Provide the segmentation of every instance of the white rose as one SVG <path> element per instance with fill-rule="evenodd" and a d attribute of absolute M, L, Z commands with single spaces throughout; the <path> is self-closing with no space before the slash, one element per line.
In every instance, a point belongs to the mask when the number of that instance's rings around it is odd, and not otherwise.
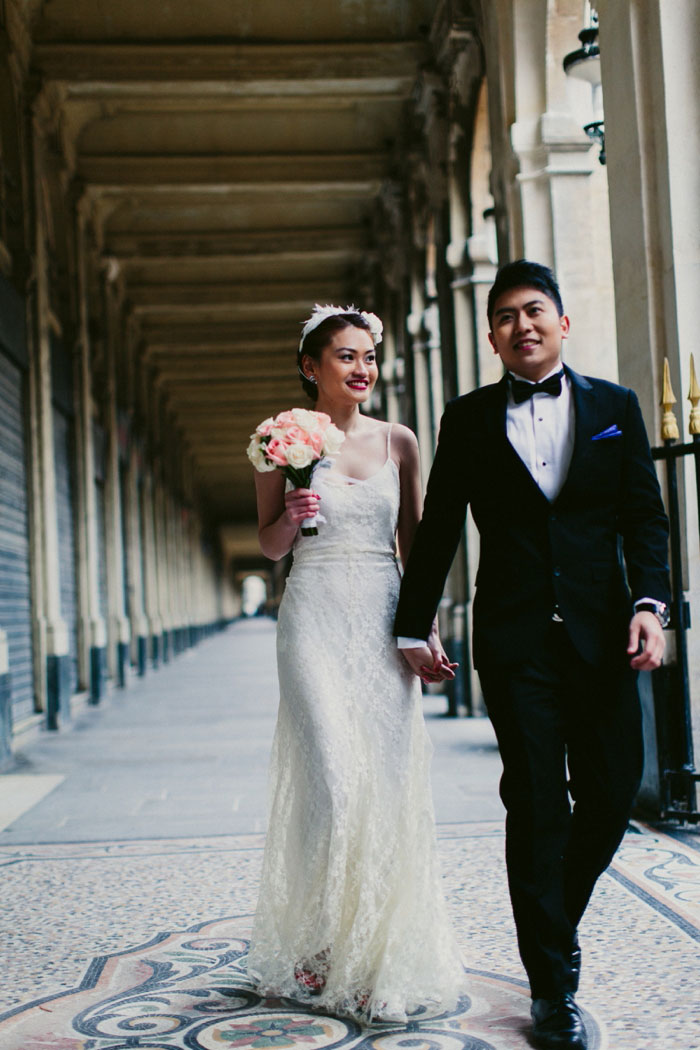
<path fill-rule="evenodd" d="M 327 429 L 324 436 L 323 451 L 324 455 L 336 455 L 345 439 L 345 434 L 338 428 L 334 425 L 330 424 Z"/>
<path fill-rule="evenodd" d="M 292 410 L 292 415 L 296 424 L 307 432 L 312 433 L 319 429 L 320 425 L 318 414 L 306 409 L 296 408 Z"/>
<path fill-rule="evenodd" d="M 266 460 L 264 454 L 263 447 L 259 442 L 257 435 L 253 435 L 247 450 L 248 457 L 255 468 L 260 472 L 268 472 L 276 469 L 275 465 Z"/>
<path fill-rule="evenodd" d="M 309 466 L 316 458 L 312 447 L 308 445 L 300 443 L 296 443 L 291 445 L 286 449 L 285 453 L 288 464 L 292 467 L 298 469 Z"/>

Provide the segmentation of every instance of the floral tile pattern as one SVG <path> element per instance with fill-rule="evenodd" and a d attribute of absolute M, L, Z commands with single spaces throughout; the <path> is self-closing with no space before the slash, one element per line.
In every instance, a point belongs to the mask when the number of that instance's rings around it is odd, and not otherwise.
<path fill-rule="evenodd" d="M 0 1048 L 4 1050 L 222 1050 L 227 1046 L 300 1050 L 341 1047 L 389 1050 L 524 1050 L 528 1047 L 529 994 L 516 948 L 506 884 L 500 823 L 446 824 L 438 829 L 446 895 L 468 970 L 468 993 L 453 1013 L 413 1017 L 408 1025 L 383 1024 L 362 1028 L 353 1021 L 313 1013 L 288 1000 L 261 999 L 246 976 L 245 960 L 263 845 L 262 835 L 143 841 L 0 847 L 5 910 L 0 952 L 3 979 L 0 994 Z M 602 878 L 581 929 L 584 959 L 581 993 L 592 1050 L 687 1050 L 698 1043 L 700 1008 L 696 992 L 700 947 L 700 850 L 643 824 L 632 826 L 608 875 Z"/>
<path fill-rule="evenodd" d="M 446 1050 L 492 1050 L 521 1045 L 527 1025 L 528 993 L 520 982 L 512 983 L 495 975 L 471 974 L 469 992 L 452 1012 L 416 1014 L 407 1025 L 377 1024 L 365 1029 L 352 1020 L 315 1014 L 289 1000 L 260 998 L 247 975 L 245 966 L 248 947 L 246 922 L 235 919 L 221 919 L 190 930 L 167 934 L 131 951 L 95 959 L 77 990 L 41 1000 L 12 1012 L 0 1025 L 0 1045 L 9 1050 L 72 1046 L 81 1050 L 113 1050 L 187 1047 L 193 1050 L 220 1050 L 224 1047 L 250 1047 L 256 1050 L 328 1050 L 335 1047 Z M 592 1017 L 586 1017 L 593 1048 L 600 1045 L 598 1029 Z"/>

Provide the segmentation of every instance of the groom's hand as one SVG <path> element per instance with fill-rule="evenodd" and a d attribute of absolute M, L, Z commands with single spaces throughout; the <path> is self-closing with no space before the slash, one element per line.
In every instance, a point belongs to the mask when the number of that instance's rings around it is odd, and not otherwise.
<path fill-rule="evenodd" d="M 457 664 L 450 664 L 446 657 L 442 657 L 438 654 L 434 654 L 426 644 L 420 647 L 400 649 L 401 653 L 411 669 L 426 684 L 454 678 Z"/>
<path fill-rule="evenodd" d="M 652 612 L 642 611 L 635 614 L 630 622 L 627 652 L 631 656 L 630 665 L 634 670 L 653 670 L 659 667 L 662 661 L 665 647 L 665 638 L 660 624 L 656 616 Z"/>

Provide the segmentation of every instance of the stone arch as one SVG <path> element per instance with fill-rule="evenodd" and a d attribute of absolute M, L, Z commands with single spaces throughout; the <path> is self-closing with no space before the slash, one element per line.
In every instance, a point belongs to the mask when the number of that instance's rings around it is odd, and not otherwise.
<path fill-rule="evenodd" d="M 6 56 L 0 56 L 0 98 L 4 99 L 0 110 L 0 271 L 17 286 L 18 290 L 22 290 L 29 254 L 26 249 L 28 223 L 26 219 L 23 160 L 26 153 L 24 146 L 24 129 L 21 116 L 23 110 L 21 98 L 11 60 Z"/>

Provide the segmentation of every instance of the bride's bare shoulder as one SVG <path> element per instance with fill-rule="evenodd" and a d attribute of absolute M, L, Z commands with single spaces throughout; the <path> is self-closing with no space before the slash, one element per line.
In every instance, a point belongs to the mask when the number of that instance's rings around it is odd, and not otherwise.
<path fill-rule="evenodd" d="M 418 445 L 415 433 L 408 427 L 403 424 L 397 423 L 384 425 L 388 427 L 391 426 L 391 446 L 396 452 L 410 454 L 418 450 Z"/>

